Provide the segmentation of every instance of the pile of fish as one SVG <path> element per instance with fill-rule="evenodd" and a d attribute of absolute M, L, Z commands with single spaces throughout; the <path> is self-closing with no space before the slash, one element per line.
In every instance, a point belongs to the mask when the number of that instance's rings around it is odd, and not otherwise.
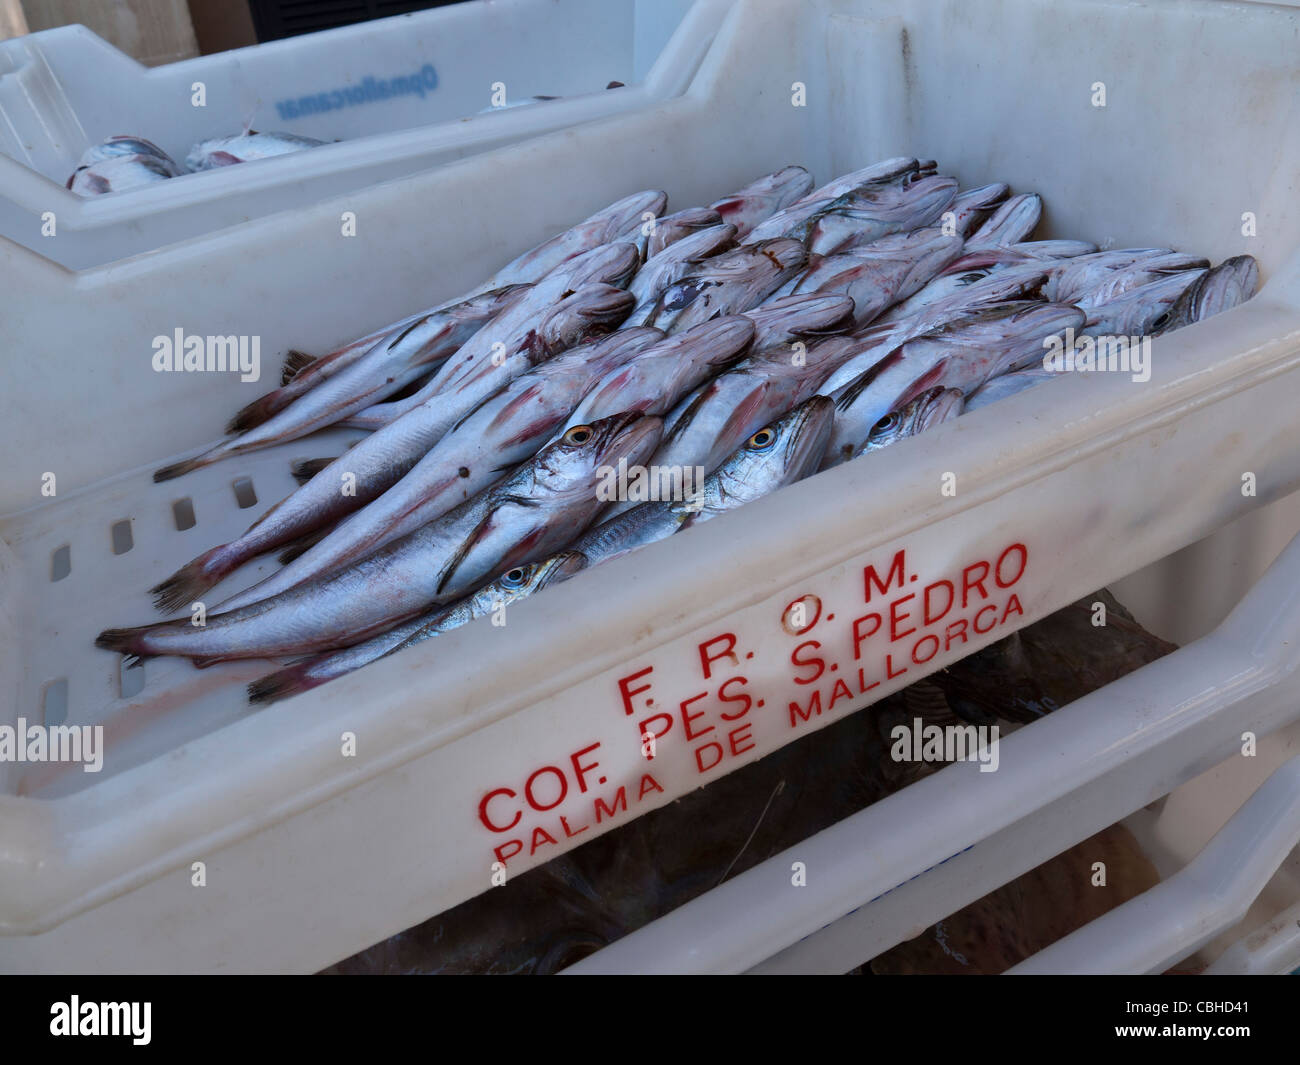
<path fill-rule="evenodd" d="M 160 610 L 187 610 L 181 620 L 102 632 L 98 646 L 134 656 L 181 655 L 202 666 L 235 658 L 304 658 L 249 686 L 254 702 L 304 691 L 643 545 L 668 537 L 818 471 L 871 452 L 1054 375 L 1041 369 L 1046 344 L 1113 333 L 1159 335 L 1249 299 L 1259 279 L 1255 260 L 1243 255 L 1218 265 L 1162 247 L 1103 251 L 1078 240 L 1027 241 L 1041 217 L 1041 199 L 997 183 L 963 191 L 931 161 L 895 157 L 816 188 L 806 169 L 789 166 L 709 205 L 665 214 L 666 195 L 652 190 L 629 195 L 517 258 L 465 296 L 417 314 L 317 358 L 291 352 L 280 387 L 235 414 L 226 441 L 154 474 L 159 482 L 224 459 L 295 440 L 331 425 L 371 431 L 343 455 L 296 464 L 301 485 L 234 541 L 213 547 L 152 589 Z M 204 626 L 191 625 L 188 607 L 247 562 L 280 550 L 283 569 L 207 610 Z M 609 497 L 609 471 L 638 469 L 700 473 L 690 491 L 638 502 L 632 489 Z"/>
<path fill-rule="evenodd" d="M 85 150 L 65 187 L 86 197 L 128 190 L 186 174 L 282 155 L 328 143 L 292 134 L 259 132 L 249 129 L 235 135 L 210 139 L 200 142 L 193 147 L 182 166 L 155 144 L 143 138 L 131 136 L 114 136 Z"/>
<path fill-rule="evenodd" d="M 869 713 L 854 713 L 609 832 L 330 967 L 328 973 L 555 973 L 727 881 L 945 766 L 943 762 L 896 761 L 893 729 L 914 724 L 997 726 L 1002 737 L 1171 652 L 1174 646 L 1146 632 L 1109 593 L 1101 590 L 872 705 Z M 875 959 L 862 972 L 999 973 L 1154 884 L 1153 871 L 1123 826 L 1113 826 Z M 1094 861 L 1106 861 L 1107 885 L 1095 886 Z M 1093 625 L 1098 600 L 1106 605 L 1106 625 Z"/>

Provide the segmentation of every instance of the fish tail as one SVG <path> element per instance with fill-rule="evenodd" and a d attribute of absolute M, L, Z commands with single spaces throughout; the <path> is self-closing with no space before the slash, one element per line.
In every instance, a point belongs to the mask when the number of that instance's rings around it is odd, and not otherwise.
<path fill-rule="evenodd" d="M 318 686 L 322 682 L 308 676 L 305 665 L 297 665 L 282 669 L 251 682 L 247 687 L 248 700 L 252 704 L 266 704 L 304 692 Z"/>
<path fill-rule="evenodd" d="M 208 465 L 213 459 L 204 454 L 193 458 L 159 468 L 153 473 L 153 481 L 157 483 L 170 480 Z"/>
<path fill-rule="evenodd" d="M 333 527 L 327 527 L 304 535 L 289 543 L 279 555 L 278 560 L 283 564 L 288 564 L 304 554 L 333 531 Z"/>
<path fill-rule="evenodd" d="M 226 433 L 241 433 L 263 424 L 287 405 L 281 399 L 277 390 L 260 397 L 239 410 L 226 425 Z"/>
<path fill-rule="evenodd" d="M 281 386 L 286 385 L 303 370 L 317 361 L 317 357 L 296 349 L 292 349 L 287 352 L 284 362 L 281 375 Z"/>
<path fill-rule="evenodd" d="M 100 648 L 128 655 L 128 667 L 139 661 L 154 656 L 145 646 L 145 640 L 151 626 L 141 626 L 132 628 L 108 629 L 101 632 L 95 639 L 95 645 Z"/>
<path fill-rule="evenodd" d="M 291 463 L 291 470 L 292 474 L 299 484 L 305 484 L 336 460 L 332 458 L 317 458 L 315 459 L 296 460 Z"/>
<path fill-rule="evenodd" d="M 206 552 L 183 566 L 167 579 L 150 589 L 157 608 L 166 613 L 174 613 L 219 582 L 235 568 L 225 549 L 224 544 Z"/>

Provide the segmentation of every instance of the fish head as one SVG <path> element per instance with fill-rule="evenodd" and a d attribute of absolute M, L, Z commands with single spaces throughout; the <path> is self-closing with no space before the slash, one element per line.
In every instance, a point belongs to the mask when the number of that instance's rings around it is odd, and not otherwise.
<path fill-rule="evenodd" d="M 603 471 L 617 468 L 621 459 L 630 467 L 650 458 L 659 444 L 663 428 L 662 418 L 633 411 L 625 411 L 608 417 L 570 427 L 540 452 L 535 461 L 534 480 L 543 491 L 560 498 L 594 499 L 597 482 L 604 476 Z"/>
<path fill-rule="evenodd" d="M 669 200 L 665 191 L 652 189 L 636 192 L 622 198 L 601 211 L 596 217 L 604 226 L 601 235 L 606 242 L 617 242 L 634 241 L 639 230 L 646 220 L 645 215 L 649 214 L 658 219 L 663 214 Z"/>
<path fill-rule="evenodd" d="M 838 293 L 813 293 L 785 295 L 744 313 L 757 326 L 754 341 L 755 351 L 788 344 L 801 339 L 811 341 L 842 333 L 853 324 L 854 301 L 851 297 Z"/>
<path fill-rule="evenodd" d="M 592 283 L 605 283 L 621 288 L 625 287 L 640 266 L 640 254 L 635 244 L 627 241 L 619 241 L 598 246 L 571 258 L 555 267 L 542 281 L 562 282 L 566 291 L 571 291 Z"/>
<path fill-rule="evenodd" d="M 1151 333 L 1158 335 L 1199 321 L 1243 303 L 1254 295 L 1259 281 L 1258 263 L 1253 256 L 1245 255 L 1230 258 L 1207 272 L 1182 293 L 1170 308 L 1151 322 Z"/>
<path fill-rule="evenodd" d="M 698 232 L 720 226 L 724 222 L 718 211 L 709 208 L 695 207 L 673 213 L 657 221 L 647 234 L 638 236 L 637 245 L 643 248 L 643 259 L 650 258 L 676 243 Z"/>
<path fill-rule="evenodd" d="M 670 338 L 664 345 L 665 353 L 670 344 L 680 365 L 699 365 L 702 359 L 704 365 L 715 371 L 732 365 L 743 355 L 755 338 L 756 331 L 754 321 L 746 315 L 726 315 L 701 323 Z"/>
<path fill-rule="evenodd" d="M 862 454 L 883 448 L 899 440 L 916 434 L 959 415 L 964 407 L 964 395 L 960 390 L 941 387 L 936 387 L 927 390 L 884 416 L 872 428 L 862 449 Z"/>
<path fill-rule="evenodd" d="M 543 358 L 591 338 L 610 332 L 630 313 L 635 303 L 635 298 L 625 290 L 603 283 L 586 284 L 565 297 L 548 312 L 535 331 L 537 343 L 530 348 Z"/>
<path fill-rule="evenodd" d="M 587 563 L 585 556 L 578 552 L 564 551 L 541 560 L 514 567 L 502 574 L 478 593 L 493 603 L 510 603 L 534 594 L 550 584 L 562 581 L 583 569 Z"/>
<path fill-rule="evenodd" d="M 969 238 L 972 247 L 989 244 L 1008 245 L 1023 241 L 1037 226 L 1042 214 L 1042 198 L 1035 192 L 1014 196 L 1005 201 Z"/>
<path fill-rule="evenodd" d="M 775 421 L 753 433 L 719 468 L 715 476 L 722 499 L 731 501 L 730 506 L 750 501 L 799 480 L 815 471 L 825 452 L 830 438 L 834 412 L 833 402 L 825 396 L 814 396 Z"/>

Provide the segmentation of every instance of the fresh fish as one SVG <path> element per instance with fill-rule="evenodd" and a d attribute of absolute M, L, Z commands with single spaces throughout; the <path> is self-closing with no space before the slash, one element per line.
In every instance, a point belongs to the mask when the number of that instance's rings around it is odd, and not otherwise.
<path fill-rule="evenodd" d="M 87 149 L 79 159 L 78 168 L 93 166 L 111 159 L 127 156 L 151 156 L 164 162 L 172 172 L 172 176 L 182 175 L 186 171 L 164 151 L 152 142 L 140 137 L 117 135 Z"/>
<path fill-rule="evenodd" d="M 718 212 L 709 208 L 697 208 L 684 209 L 657 220 L 652 227 L 645 223 L 638 231 L 637 246 L 642 252 L 643 261 L 654 257 L 681 240 L 701 231 L 722 225 L 724 221 Z"/>
<path fill-rule="evenodd" d="M 1080 333 L 1093 336 L 1140 336 L 1152 333 L 1161 319 L 1187 290 L 1208 272 L 1204 269 L 1186 269 L 1130 290 L 1111 301 L 1087 309 L 1087 320 Z"/>
<path fill-rule="evenodd" d="M 1019 300 L 991 307 L 942 329 L 914 338 L 886 353 L 880 353 L 874 364 L 856 379 L 832 391 L 829 383 L 822 389 L 836 401 L 835 425 L 823 469 L 851 459 L 861 451 L 875 425 L 887 414 L 929 388 L 944 387 L 971 393 L 988 379 L 1042 358 L 1045 339 L 1082 326 L 1085 313 L 1072 306 Z"/>
<path fill-rule="evenodd" d="M 755 227 L 808 193 L 813 183 L 812 176 L 801 166 L 787 166 L 746 186 L 730 196 L 715 202 L 709 206 L 720 215 L 722 220 L 735 226 L 738 240 L 743 240 Z"/>
<path fill-rule="evenodd" d="M 624 324 L 624 328 L 647 325 L 656 313 L 661 296 L 671 285 L 700 268 L 702 262 L 732 247 L 735 239 L 735 226 L 725 224 L 706 229 L 680 240 L 646 261 L 629 284 L 628 290 L 636 300 L 635 308 Z"/>
<path fill-rule="evenodd" d="M 186 157 L 186 166 L 192 171 L 201 171 L 284 155 L 323 145 L 329 142 L 282 132 L 259 132 L 250 130 L 238 135 L 214 138 L 197 143 Z"/>
<path fill-rule="evenodd" d="M 153 476 L 156 482 L 168 480 L 233 455 L 244 454 L 294 440 L 338 422 L 397 391 L 429 371 L 430 364 L 447 358 L 497 315 L 526 297 L 528 285 L 485 293 L 419 319 L 389 339 L 378 342 L 361 357 L 258 426 L 195 457 L 158 469 Z"/>
<path fill-rule="evenodd" d="M 174 165 L 153 155 L 138 154 L 114 156 L 88 166 L 79 167 L 68 180 L 67 187 L 76 194 L 87 197 L 125 191 L 156 183 L 177 176 L 172 169 Z"/>
<path fill-rule="evenodd" d="M 967 248 L 972 250 L 989 245 L 1012 245 L 1023 241 L 1038 226 L 1042 211 L 1042 199 L 1037 193 L 1031 193 L 1014 196 L 1005 201 L 967 240 Z"/>
<path fill-rule="evenodd" d="M 832 337 L 808 347 L 798 358 L 779 347 L 746 359 L 735 368 L 711 380 L 680 402 L 666 418 L 663 440 L 652 461 L 657 467 L 702 468 L 705 476 L 713 472 L 744 440 L 785 412 L 812 397 L 829 374 L 844 360 L 856 352 L 860 343 L 848 337 Z M 625 508 L 613 507 L 611 514 Z"/>
<path fill-rule="evenodd" d="M 744 312 L 744 316 L 752 321 L 756 328 L 751 350 L 756 354 L 791 345 L 799 341 L 810 343 L 844 332 L 853 325 L 854 302 L 849 296 L 830 293 L 809 292 L 770 300 L 760 306 Z"/>
<path fill-rule="evenodd" d="M 569 229 L 545 241 L 514 259 L 479 287 L 475 292 L 499 288 L 509 284 L 532 283 L 547 275 L 569 259 L 603 245 L 617 242 L 634 241 L 647 216 L 658 218 L 663 212 L 667 203 L 666 193 L 656 190 L 646 190 L 622 198 Z"/>
<path fill-rule="evenodd" d="M 811 254 L 829 255 L 865 245 L 890 235 L 930 226 L 948 209 L 956 194 L 957 182 L 951 177 L 928 175 L 907 183 L 898 182 L 870 186 L 847 193 L 818 214 L 808 230 L 807 246 Z"/>
<path fill-rule="evenodd" d="M 817 214 L 833 204 L 838 198 L 858 188 L 900 180 L 917 173 L 919 168 L 918 160 L 910 157 L 895 157 L 843 176 L 809 193 L 754 227 L 743 242 L 752 243 L 782 237 L 795 237 L 802 240 L 807 236 L 807 227 Z"/>
<path fill-rule="evenodd" d="M 661 419 L 629 413 L 571 430 L 501 482 L 414 533 L 375 552 L 349 568 L 240 609 L 208 615 L 204 626 L 194 626 L 188 618 L 130 629 L 109 629 L 98 635 L 96 646 L 134 656 L 177 655 L 196 657 L 201 665 L 232 659 L 308 654 L 360 642 L 434 607 L 453 600 L 505 570 L 547 557 L 578 537 L 601 507 L 596 492 L 602 468 L 642 462 L 659 443 Z"/>
<path fill-rule="evenodd" d="M 845 294 L 854 301 L 853 323 L 859 328 L 867 325 L 887 308 L 917 292 L 961 253 L 963 242 L 959 236 L 944 236 L 938 228 L 927 228 L 883 238 L 849 253 L 825 257 L 809 268 L 795 281 L 794 294 L 816 292 Z"/>
<path fill-rule="evenodd" d="M 1023 241 L 1008 246 L 1010 250 L 1017 251 L 1035 258 L 1068 259 L 1090 254 L 1095 254 L 1098 250 L 1097 246 L 1090 242 L 1066 239 L 1050 239 L 1037 241 Z"/>
<path fill-rule="evenodd" d="M 350 427 L 376 430 L 425 405 L 440 394 L 468 390 L 480 399 L 512 377 L 539 361 L 546 351 L 556 351 L 540 341 L 544 329 L 539 328 L 567 294 L 586 285 L 601 284 L 622 288 L 636 269 L 638 254 L 634 245 L 625 241 L 598 246 L 564 262 L 531 288 L 522 299 L 512 305 L 447 359 L 430 381 L 409 397 L 369 406 L 343 423 Z M 602 323 L 611 320 L 615 304 L 623 309 L 618 321 L 625 319 L 635 300 L 629 295 L 626 300 L 614 300 L 600 310 Z M 493 388 L 482 390 L 483 382 L 495 382 Z"/>
<path fill-rule="evenodd" d="M 492 395 L 437 441 L 408 473 L 366 506 L 271 576 L 221 605 L 225 610 L 263 599 L 352 562 L 438 518 L 500 479 L 510 468 L 532 456 L 556 433 L 595 381 L 627 364 L 663 335 L 652 329 L 625 330 L 579 346 L 521 375 Z"/>
<path fill-rule="evenodd" d="M 1167 311 L 1167 316 L 1159 316 L 1150 324 L 1153 334 L 1158 335 L 1198 322 L 1236 306 L 1250 299 L 1257 289 L 1259 280 L 1258 263 L 1252 256 L 1244 255 L 1226 260 L 1203 275 L 1184 291 Z"/>
<path fill-rule="evenodd" d="M 1142 262 L 1172 253 L 1170 248 L 1130 248 L 1085 254 L 1057 264 L 1049 273 L 1043 292 L 1045 298 L 1058 302 L 1075 302 L 1088 292 L 1097 288 L 1114 272 L 1126 270 Z"/>
<path fill-rule="evenodd" d="M 825 397 L 813 396 L 770 425 L 758 429 L 717 468 L 689 498 L 644 502 L 589 530 L 575 542 L 573 550 L 580 552 L 591 566 L 602 563 L 755 500 L 814 472 L 828 443 L 833 417 L 833 403 Z"/>
<path fill-rule="evenodd" d="M 489 584 L 449 606 L 436 609 L 363 642 L 341 650 L 314 657 L 259 679 L 248 686 L 249 703 L 265 704 L 310 690 L 390 654 L 457 628 L 535 593 L 549 585 L 566 579 L 586 566 L 586 557 L 575 552 L 562 552 L 547 559 L 511 569 Z"/>
<path fill-rule="evenodd" d="M 252 558 L 311 534 L 371 502 L 406 474 L 452 426 L 510 380 L 575 343 L 609 329 L 627 309 L 631 301 L 627 293 L 600 283 L 581 288 L 549 309 L 540 323 L 533 321 L 527 333 L 490 376 L 480 376 L 451 391 L 435 396 L 389 425 L 362 440 L 269 511 L 236 541 L 207 550 L 152 590 L 159 608 L 171 611 L 188 602 Z"/>
<path fill-rule="evenodd" d="M 1209 266 L 1208 260 L 1177 252 L 1170 252 L 1165 254 L 1146 258 L 1126 268 L 1110 271 L 1103 281 L 1095 287 L 1081 294 L 1074 301 L 1075 305 L 1087 310 L 1112 302 L 1127 292 L 1184 270 L 1206 270 Z"/>
<path fill-rule="evenodd" d="M 715 317 L 742 312 L 755 307 L 803 267 L 808 257 L 799 241 L 785 239 L 775 240 L 747 244 L 709 259 L 698 265 L 695 271 L 665 289 L 653 313 L 645 323 L 662 329 L 670 335 Z"/>
<path fill-rule="evenodd" d="M 627 365 L 609 372 L 597 382 L 570 416 L 562 430 L 622 411 L 633 411 L 662 416 L 681 398 L 708 378 L 734 364 L 750 346 L 756 330 L 752 320 L 745 316 L 725 316 L 701 324 L 645 348 Z"/>
<path fill-rule="evenodd" d="M 1010 194 L 1009 185 L 998 182 L 963 191 L 958 192 L 949 209 L 953 216 L 952 227 L 957 235 L 964 238 L 970 235 Z"/>
<path fill-rule="evenodd" d="M 958 389 L 936 387 L 923 392 L 887 414 L 873 426 L 859 455 L 882 449 L 900 440 L 917 434 L 958 416 L 963 412 L 964 394 Z"/>
<path fill-rule="evenodd" d="M 1007 373 L 991 378 L 973 392 L 966 401 L 963 414 L 1018 393 L 1052 379 L 1062 377 L 1061 373 L 1043 368 L 1031 366 L 1020 370 Z"/>

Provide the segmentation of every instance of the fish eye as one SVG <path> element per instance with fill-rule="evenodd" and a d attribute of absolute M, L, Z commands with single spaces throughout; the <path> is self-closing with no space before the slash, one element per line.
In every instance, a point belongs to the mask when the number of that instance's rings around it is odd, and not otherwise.
<path fill-rule="evenodd" d="M 509 586 L 517 586 L 521 585 L 526 581 L 527 575 L 527 567 L 516 567 L 503 575 L 501 582 Z"/>
<path fill-rule="evenodd" d="M 755 451 L 762 451 L 768 449 L 775 442 L 776 436 L 775 432 L 769 427 L 760 430 L 751 436 L 745 445 L 747 449 Z"/>
<path fill-rule="evenodd" d="M 592 427 L 588 425 L 579 425 L 571 428 L 565 433 L 562 439 L 566 444 L 575 445 L 582 445 L 589 441 L 593 435 Z"/>
<path fill-rule="evenodd" d="M 871 431 L 870 436 L 875 437 L 882 435 L 891 431 L 897 426 L 900 420 L 899 414 L 895 411 L 891 411 L 877 422 Z"/>
<path fill-rule="evenodd" d="M 1154 320 L 1151 327 L 1153 330 L 1157 330 L 1161 329 L 1169 323 L 1171 316 L 1170 312 L 1166 311 Z"/>

